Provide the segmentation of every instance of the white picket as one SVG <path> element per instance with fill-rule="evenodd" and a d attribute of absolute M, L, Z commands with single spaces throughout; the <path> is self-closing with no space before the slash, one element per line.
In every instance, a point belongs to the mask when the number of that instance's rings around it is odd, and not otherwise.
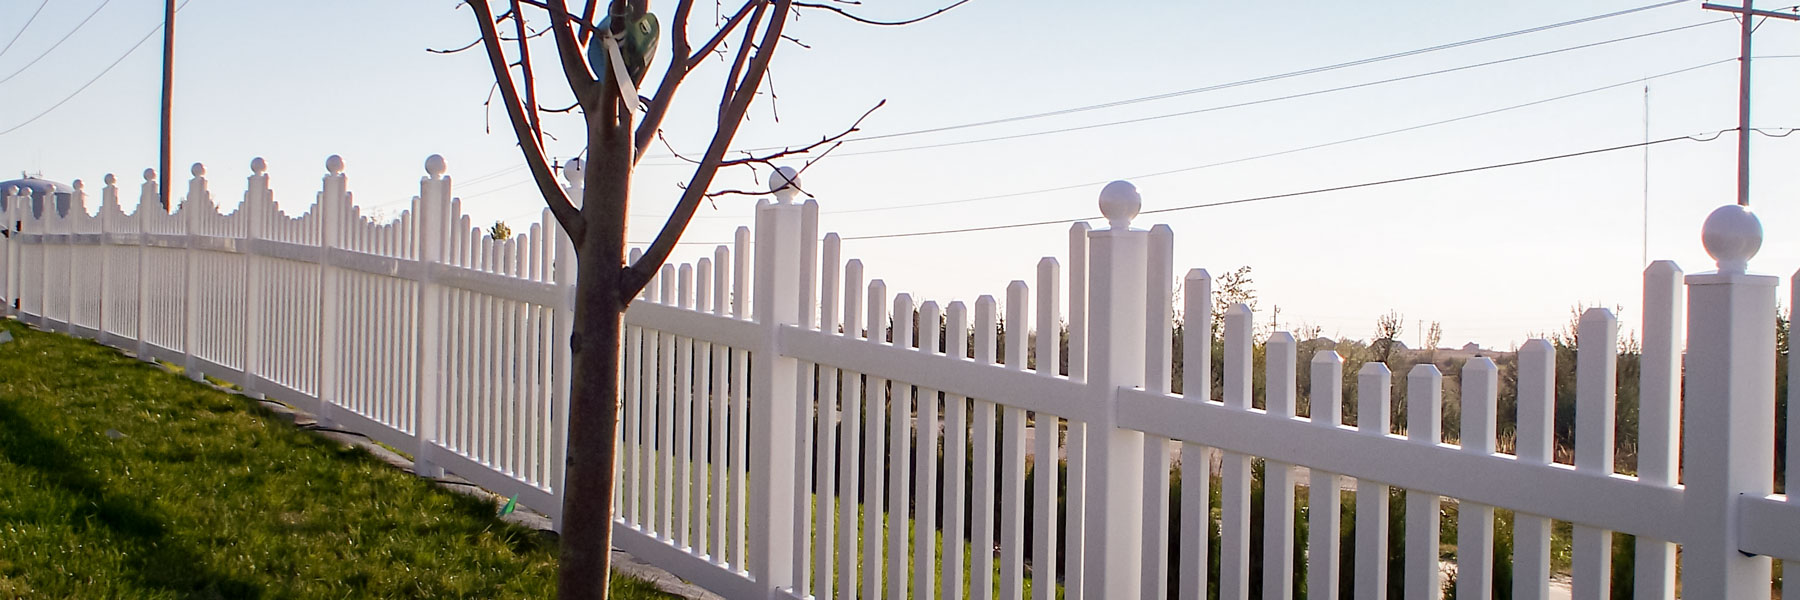
<path fill-rule="evenodd" d="M 997 443 L 995 430 L 997 408 L 991 400 L 978 398 L 973 400 L 972 415 L 970 419 L 971 462 L 973 477 L 970 500 L 970 528 L 969 597 L 978 600 L 993 598 L 996 582 L 994 578 L 996 538 L 995 496 Z M 995 298 L 990 295 L 982 295 L 976 301 L 973 358 L 978 365 L 996 365 L 997 335 L 997 312 Z"/>
<path fill-rule="evenodd" d="M 1267 459 L 1264 466 L 1264 507 L 1262 597 L 1267 600 L 1293 598 L 1294 572 L 1295 495 L 1294 474 L 1290 465 Z M 1289 332 L 1276 332 L 1265 341 L 1265 406 L 1268 417 L 1292 420 L 1296 415 L 1297 375 L 1297 344 Z"/>
<path fill-rule="evenodd" d="M 1458 507 L 1456 588 L 1457 598 L 1469 600 L 1490 600 L 1493 586 L 1494 536 L 1494 507 L 1463 500 Z M 1462 416 L 1459 423 L 1461 445 L 1464 452 L 1490 458 L 1495 453 L 1498 415 L 1498 368 L 1489 357 L 1474 357 L 1465 362 L 1461 374 L 1461 398 Z"/>
<path fill-rule="evenodd" d="M 1405 523 L 1405 591 L 1409 598 L 1435 598 L 1441 592 L 1439 568 L 1439 543 L 1441 498 L 1435 493 L 1408 489 L 1405 493 L 1406 512 Z M 1442 441 L 1441 417 L 1442 393 L 1441 374 L 1433 364 L 1419 364 L 1407 374 L 1407 437 L 1410 442 L 1434 447 Z"/>
<path fill-rule="evenodd" d="M 1610 310 L 1596 307 L 1583 313 L 1578 320 L 1578 331 L 1575 465 L 1577 470 L 1608 475 L 1614 472 L 1614 428 L 1618 323 Z M 1611 595 L 1612 532 L 1584 524 L 1574 524 L 1572 538 L 1572 597 L 1576 600 L 1607 600 Z"/>
<path fill-rule="evenodd" d="M 1341 491 L 1338 475 L 1315 468 L 1309 474 L 1307 564 L 1308 600 L 1339 600 L 1340 563 Z M 1313 425 L 1329 431 L 1337 431 L 1342 425 L 1342 403 L 1343 359 L 1336 351 L 1324 350 L 1316 353 L 1311 362 L 1309 399 L 1310 419 Z"/>
<path fill-rule="evenodd" d="M 1249 569 L 1251 473 L 1251 456 L 1233 451 L 1224 451 L 1222 461 L 1220 524 L 1220 574 L 1219 596 L 1221 600 L 1249 600 Z M 1224 320 L 1224 403 L 1227 408 L 1242 411 L 1250 411 L 1252 399 L 1252 313 L 1248 306 L 1240 303 L 1227 308 Z"/>
<path fill-rule="evenodd" d="M 886 379 L 864 373 L 862 433 L 863 445 L 862 565 L 864 565 L 862 587 L 864 597 L 875 598 L 882 592 L 884 536 L 888 534 L 884 501 L 885 467 L 888 463 L 885 453 L 885 409 L 889 391 Z M 887 324 L 887 302 L 885 282 L 874 278 L 867 286 L 865 321 L 863 331 L 869 343 L 880 344 L 885 339 Z"/>
<path fill-rule="evenodd" d="M 1013 406 L 1001 407 L 1001 437 L 999 465 L 999 538 L 995 543 L 1000 553 L 998 596 L 1003 600 L 1024 600 L 1023 582 L 1025 577 L 1025 490 L 1026 416 L 1024 409 Z M 1027 362 L 1029 315 L 1029 290 L 1026 282 L 1015 280 L 1008 285 L 1005 324 L 1005 365 L 1008 370 L 1023 371 Z"/>
<path fill-rule="evenodd" d="M 839 484 L 842 496 L 838 505 L 838 597 L 855 598 L 859 580 L 858 570 L 859 512 L 868 497 L 863 491 L 863 477 L 859 458 L 862 441 L 862 375 L 849 371 L 841 371 L 842 405 L 838 450 Z M 850 339 L 860 338 L 865 320 L 857 318 L 863 291 L 863 267 L 860 260 L 852 259 L 844 267 L 843 336 Z"/>
<path fill-rule="evenodd" d="M 939 392 L 921 387 L 917 392 L 917 424 L 915 428 L 917 455 L 913 502 L 915 518 L 913 548 L 913 589 L 916 594 L 929 595 L 937 589 L 936 568 L 923 568 L 923 565 L 936 565 L 936 546 L 939 533 L 937 522 L 938 511 L 937 478 L 940 451 L 939 404 Z M 925 301 L 919 309 L 918 351 L 929 356 L 939 356 L 941 313 L 939 305 L 932 301 Z M 955 539 L 945 540 L 946 546 Z"/>
<path fill-rule="evenodd" d="M 1381 483 L 1359 478 L 1356 484 L 1355 535 L 1355 553 L 1354 595 L 1357 600 L 1370 600 L 1387 597 L 1387 566 L 1389 487 Z M 1391 374 L 1384 363 L 1368 362 L 1358 372 L 1357 428 L 1360 434 L 1385 438 L 1389 435 L 1389 400 L 1391 388 Z"/>
<path fill-rule="evenodd" d="M 1034 581 L 1033 600 L 1055 597 L 1048 582 L 1057 580 L 1058 516 L 1056 499 L 1059 492 L 1059 452 L 1062 427 L 1060 417 L 1038 410 L 1033 415 L 1034 446 L 1032 452 L 1034 483 L 1032 569 Z M 1036 374 L 1056 379 L 1060 365 L 1059 322 L 1061 312 L 1059 307 L 1060 281 L 1059 265 L 1054 257 L 1045 257 L 1038 263 L 1035 358 Z M 921 417 L 921 427 L 935 426 L 935 405 L 930 425 Z M 930 590 L 931 586 L 925 584 L 917 589 Z"/>
<path fill-rule="evenodd" d="M 912 449 L 913 387 L 907 383 L 893 380 L 889 404 L 888 458 L 884 462 L 888 477 L 887 488 L 888 526 L 886 556 L 886 596 L 894 598 L 905 597 L 910 580 L 907 526 L 910 517 L 909 504 L 911 499 L 910 472 Z M 892 345 L 904 349 L 912 349 L 913 304 L 910 294 L 901 293 L 893 298 Z M 914 525 L 923 528 L 924 524 Z"/>
<path fill-rule="evenodd" d="M 1555 349 L 1543 339 L 1533 339 L 1523 344 L 1518 351 L 1518 385 L 1516 439 L 1516 456 L 1521 463 L 1549 465 L 1553 458 L 1555 383 Z M 1517 511 L 1514 518 L 1513 567 L 1513 587 L 1517 600 L 1549 600 L 1551 519 Z"/>
<path fill-rule="evenodd" d="M 964 598 L 966 589 L 963 573 L 965 569 L 964 533 L 969 517 L 968 473 L 969 415 L 969 401 L 965 396 L 946 392 L 943 411 L 945 424 L 944 429 L 943 491 L 941 501 L 943 514 L 942 575 L 940 598 Z M 949 304 L 946 310 L 946 347 L 948 357 L 960 361 L 968 360 L 970 335 L 967 309 L 964 303 L 957 301 Z"/>

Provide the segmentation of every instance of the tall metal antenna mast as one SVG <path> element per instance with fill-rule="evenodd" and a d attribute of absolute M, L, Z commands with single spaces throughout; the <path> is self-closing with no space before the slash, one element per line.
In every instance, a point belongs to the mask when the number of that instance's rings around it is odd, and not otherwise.
<path fill-rule="evenodd" d="M 1754 0 L 1744 0 L 1743 6 L 1738 7 L 1709 3 L 1702 4 L 1704 9 L 1735 13 L 1741 22 L 1740 87 L 1739 93 L 1738 204 L 1744 206 L 1749 205 L 1750 171 L 1749 155 L 1750 151 L 1751 61 L 1752 34 L 1755 28 L 1752 17 L 1757 16 L 1787 20 L 1800 20 L 1800 15 L 1755 9 L 1751 6 Z"/>

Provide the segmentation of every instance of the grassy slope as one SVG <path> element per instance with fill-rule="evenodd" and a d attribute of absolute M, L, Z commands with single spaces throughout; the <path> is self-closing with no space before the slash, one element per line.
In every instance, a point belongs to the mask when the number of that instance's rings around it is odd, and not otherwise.
<path fill-rule="evenodd" d="M 264 416 L 241 398 L 220 393 L 87 342 L 31 331 L 9 320 L 0 325 L 19 339 L 0 346 L 0 594 L 0 598 L 256 598 L 366 597 L 469 598 L 550 597 L 554 586 L 555 544 L 541 534 L 495 520 L 492 505 L 441 490 L 366 455 Z M 666 598 L 639 581 L 619 581 L 614 586 L 623 598 Z"/>

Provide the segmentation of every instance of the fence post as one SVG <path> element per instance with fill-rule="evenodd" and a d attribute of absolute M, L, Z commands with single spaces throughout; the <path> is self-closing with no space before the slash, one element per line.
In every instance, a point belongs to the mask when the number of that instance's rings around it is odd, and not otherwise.
<path fill-rule="evenodd" d="M 567 420 L 571 382 L 571 345 L 576 297 L 577 259 L 572 239 L 554 218 L 545 217 L 544 221 L 556 224 L 545 228 L 555 246 L 553 265 L 553 280 L 561 292 L 559 296 L 560 304 L 554 309 L 553 324 L 553 387 L 551 425 L 551 488 L 557 499 L 550 513 L 553 530 L 560 532 L 564 517 L 562 498 L 566 473 Z M 562 173 L 567 184 L 564 189 L 573 206 L 581 207 L 584 194 L 584 160 L 573 158 L 564 163 Z M 623 427 L 620 427 L 621 443 L 618 447 L 623 448 Z M 621 510 L 615 514 L 628 514 Z M 721 263 L 719 269 L 727 268 Z"/>
<path fill-rule="evenodd" d="M 199 338 L 199 325 L 200 321 L 198 296 L 199 292 L 199 269 L 196 263 L 196 223 L 201 212 L 199 208 L 206 194 L 205 187 L 204 166 L 195 162 L 191 169 L 192 176 L 187 196 L 178 209 L 182 216 L 184 240 L 185 290 L 182 300 L 184 311 L 182 348 L 185 374 L 191 379 L 199 382 L 204 378 L 196 361 L 196 345 Z"/>
<path fill-rule="evenodd" d="M 446 221 L 450 199 L 450 178 L 444 175 L 448 167 L 442 155 L 433 154 L 427 158 L 424 165 L 427 175 L 420 180 L 420 194 L 412 210 L 417 222 L 416 234 L 419 245 L 416 256 L 422 266 L 419 293 L 417 361 L 417 397 L 415 421 L 416 448 L 414 452 L 414 472 L 421 476 L 435 478 L 443 476 L 443 469 L 434 462 L 434 442 L 439 436 L 438 420 L 442 403 L 442 372 L 443 352 L 441 348 L 442 288 L 436 281 L 436 275 L 444 261 L 444 242 L 448 227 Z"/>
<path fill-rule="evenodd" d="M 162 206 L 160 195 L 160 186 L 156 179 L 158 175 L 154 169 L 146 168 L 143 173 L 144 182 L 140 185 L 140 199 L 134 214 L 138 232 L 138 263 L 137 296 L 136 341 L 135 350 L 139 359 L 148 362 L 155 362 L 154 358 L 149 355 L 146 328 L 149 300 L 148 289 L 148 237 L 151 231 L 147 225 L 149 210 L 151 206 Z"/>
<path fill-rule="evenodd" d="M 1085 535 L 1087 551 L 1084 598 L 1137 598 L 1142 594 L 1144 433 L 1117 428 L 1116 408 L 1118 388 L 1145 385 L 1145 322 L 1147 259 L 1150 232 L 1129 228 L 1141 205 L 1141 198 L 1131 183 L 1116 180 L 1102 189 L 1099 205 L 1111 228 L 1089 232 L 1089 344 L 1087 381 L 1095 400 L 1105 405 L 1098 420 L 1088 428 Z"/>
<path fill-rule="evenodd" d="M 115 176 L 109 172 L 103 178 L 102 205 L 98 211 L 99 225 L 98 246 L 101 272 L 99 288 L 101 296 L 100 305 L 100 313 L 97 323 L 97 338 L 104 344 L 118 346 L 115 337 L 109 333 L 107 327 L 108 301 L 107 297 L 111 289 L 108 283 L 112 280 L 113 268 L 110 249 L 113 244 L 114 215 L 119 214 L 118 193 Z"/>
<path fill-rule="evenodd" d="M 1682 470 L 1691 539 L 1684 545 L 1683 586 L 1687 596 L 1732 600 L 1769 597 L 1771 590 L 1771 559 L 1740 553 L 1738 515 L 1741 496 L 1761 497 L 1772 492 L 1775 341 L 1774 330 L 1776 276 L 1746 274 L 1747 263 L 1762 243 L 1762 227 L 1749 208 L 1730 204 L 1715 210 L 1704 223 L 1702 239 L 1707 252 L 1717 261 L 1718 271 L 1685 276 L 1689 292 L 1686 410 L 1684 414 L 1685 466 Z"/>
<path fill-rule="evenodd" d="M 12 217 L 15 202 L 13 185 L 0 189 L 0 232 L 4 232 L 4 236 L 0 236 L 0 248 L 5 249 L 0 255 L 0 302 L 0 316 L 8 315 L 13 311 L 17 288 L 14 282 L 16 246 L 14 241 L 16 221 Z"/>
<path fill-rule="evenodd" d="M 83 181 L 77 179 L 72 182 L 73 191 L 65 212 L 59 214 L 64 230 L 63 242 L 66 247 L 65 253 L 68 263 L 65 270 L 68 275 L 68 290 L 64 325 L 66 334 L 76 336 L 76 318 L 81 302 L 77 292 L 80 287 L 80 278 L 77 269 L 77 249 L 75 220 L 85 216 L 85 193 Z"/>
<path fill-rule="evenodd" d="M 748 561 L 751 574 L 768 597 L 775 598 L 781 589 L 793 587 L 793 519 L 796 474 L 793 468 L 798 454 L 796 412 L 797 360 L 779 355 L 778 335 L 782 326 L 799 324 L 801 240 L 803 207 L 792 202 L 799 183 L 792 169 L 784 167 L 771 176 L 771 191 L 778 200 L 760 202 L 757 208 L 754 280 L 753 321 L 764 330 L 751 362 L 751 397 L 759 406 L 750 412 L 750 448 L 749 549 L 746 556 L 761 559 Z"/>
<path fill-rule="evenodd" d="M 333 424 L 334 403 L 339 400 L 339 363 L 341 356 L 339 323 L 342 301 L 340 296 L 341 274 L 334 266 L 333 253 L 341 246 L 347 205 L 346 182 L 343 158 L 332 154 L 326 161 L 327 174 L 322 178 L 323 186 L 317 205 L 321 224 L 320 281 L 319 312 L 320 317 L 318 402 L 317 421 L 322 425 Z"/>
<path fill-rule="evenodd" d="M 266 160 L 257 156 L 250 163 L 252 174 L 247 179 L 247 191 L 238 215 L 246 221 L 244 252 L 246 264 L 245 319 L 244 323 L 243 376 L 240 380 L 245 392 L 252 397 L 262 397 L 258 380 L 262 361 L 265 261 L 261 260 L 262 246 L 257 242 L 263 238 L 270 193 L 266 171 Z"/>

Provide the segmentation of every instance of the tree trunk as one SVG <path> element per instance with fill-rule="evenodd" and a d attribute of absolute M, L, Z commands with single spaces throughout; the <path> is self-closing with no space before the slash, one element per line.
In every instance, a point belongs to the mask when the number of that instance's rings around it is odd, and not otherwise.
<path fill-rule="evenodd" d="M 630 179 L 630 123 L 615 124 L 602 115 L 593 115 L 589 139 L 590 167 L 586 173 L 582 216 L 586 223 L 586 234 L 577 249 L 578 269 L 572 340 L 571 379 L 563 501 L 563 538 L 558 598 L 607 598 L 610 558 L 620 401 L 619 373 L 623 311 L 627 308 L 620 295 L 624 263 L 624 228 Z"/>

